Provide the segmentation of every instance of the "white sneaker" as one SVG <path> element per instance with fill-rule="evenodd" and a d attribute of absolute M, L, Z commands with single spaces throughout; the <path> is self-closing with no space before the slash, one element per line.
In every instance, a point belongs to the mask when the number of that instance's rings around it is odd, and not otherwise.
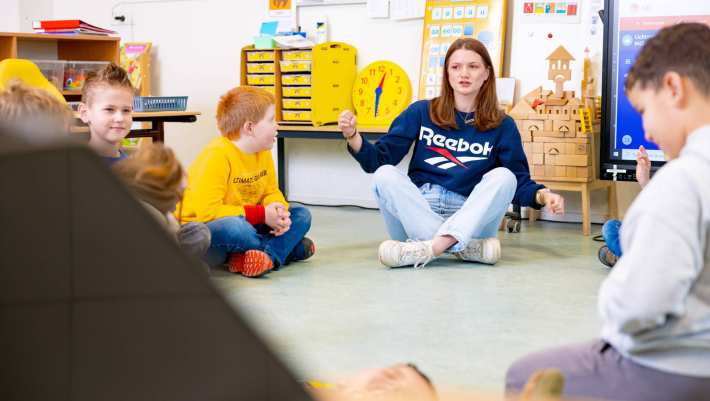
<path fill-rule="evenodd" d="M 380 262 L 384 265 L 390 267 L 398 267 L 412 265 L 416 268 L 424 267 L 428 263 L 434 258 L 432 246 L 432 241 L 410 241 L 404 242 L 388 240 L 381 243 L 378 250 L 378 257 Z"/>
<path fill-rule="evenodd" d="M 500 259 L 501 251 L 500 241 L 495 237 L 489 237 L 491 238 L 478 239 L 474 239 L 469 242 L 464 250 L 453 254 L 458 258 L 467 261 L 478 262 L 488 264 L 495 264 Z"/>

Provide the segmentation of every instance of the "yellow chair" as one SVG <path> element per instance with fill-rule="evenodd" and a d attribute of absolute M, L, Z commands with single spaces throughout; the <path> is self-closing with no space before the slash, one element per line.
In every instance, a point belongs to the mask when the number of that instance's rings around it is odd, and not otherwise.
<path fill-rule="evenodd" d="M 62 102 L 66 104 L 66 100 L 58 89 L 47 80 L 40 70 L 39 67 L 29 60 L 21 59 L 14 59 L 11 58 L 0 61 L 0 91 L 4 90 L 12 80 L 18 79 L 27 85 L 31 87 L 45 90 L 54 96 Z"/>

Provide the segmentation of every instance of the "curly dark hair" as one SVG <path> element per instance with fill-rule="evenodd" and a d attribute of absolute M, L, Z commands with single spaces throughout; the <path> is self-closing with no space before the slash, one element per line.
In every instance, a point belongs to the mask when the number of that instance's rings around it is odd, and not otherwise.
<path fill-rule="evenodd" d="M 647 41 L 640 52 L 625 81 L 625 89 L 629 92 L 637 83 L 642 88 L 652 87 L 657 89 L 662 84 L 662 80 L 666 73 L 673 71 L 692 80 L 700 92 L 706 96 L 710 96 L 710 26 L 699 23 L 681 23 L 661 29 L 657 35 Z"/>

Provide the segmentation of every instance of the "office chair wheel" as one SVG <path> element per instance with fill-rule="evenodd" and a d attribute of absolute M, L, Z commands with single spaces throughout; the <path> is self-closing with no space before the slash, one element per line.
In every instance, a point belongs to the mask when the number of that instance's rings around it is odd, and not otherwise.
<path fill-rule="evenodd" d="M 521 228 L 521 224 L 520 220 L 508 219 L 506 223 L 506 227 L 509 233 L 519 233 Z"/>

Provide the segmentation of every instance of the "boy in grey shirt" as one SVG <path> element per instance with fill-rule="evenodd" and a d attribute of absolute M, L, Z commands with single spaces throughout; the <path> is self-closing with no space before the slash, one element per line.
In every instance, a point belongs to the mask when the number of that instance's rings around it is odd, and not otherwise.
<path fill-rule="evenodd" d="M 601 339 L 586 344 L 569 346 L 530 355 L 514 363 L 508 371 L 506 386 L 508 392 L 519 391 L 526 378 L 536 370 L 553 367 L 560 369 L 566 378 L 565 396 L 602 398 L 611 400 L 638 401 L 698 400 L 710 398 L 710 27 L 696 23 L 683 23 L 662 30 L 645 44 L 627 77 L 625 88 L 632 105 L 641 114 L 646 137 L 660 146 L 669 161 L 642 191 L 627 213 L 621 231 L 621 245 L 625 252 L 599 290 L 599 309 L 603 323 Z"/>

